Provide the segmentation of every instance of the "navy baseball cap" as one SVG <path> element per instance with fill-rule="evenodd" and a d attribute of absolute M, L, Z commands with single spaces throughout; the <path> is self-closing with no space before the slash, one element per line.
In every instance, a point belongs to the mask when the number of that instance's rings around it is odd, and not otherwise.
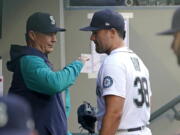
<path fill-rule="evenodd" d="M 168 30 L 164 31 L 160 33 L 157 34 L 162 35 L 171 35 L 179 31 L 180 31 L 180 8 L 177 8 L 175 12 L 174 13 L 172 20 L 171 28 Z"/>
<path fill-rule="evenodd" d="M 34 123 L 32 119 L 31 109 L 30 108 L 26 101 L 19 97 L 14 95 L 10 95 L 6 96 L 0 97 L 0 135 L 30 135 L 32 132 L 34 128 Z"/>
<path fill-rule="evenodd" d="M 31 30 L 43 33 L 50 33 L 54 32 L 65 31 L 65 29 L 63 28 L 57 27 L 56 24 L 55 20 L 53 16 L 47 13 L 37 12 L 33 14 L 28 18 L 26 26 L 26 32 L 27 32 Z"/>
<path fill-rule="evenodd" d="M 125 31 L 125 24 L 124 19 L 122 15 L 116 12 L 109 9 L 105 9 L 103 10 L 102 10 L 95 12 L 92 18 L 90 25 L 86 27 L 79 29 L 82 31 L 96 31 L 102 29 L 109 29 L 113 28 L 123 31 Z"/>

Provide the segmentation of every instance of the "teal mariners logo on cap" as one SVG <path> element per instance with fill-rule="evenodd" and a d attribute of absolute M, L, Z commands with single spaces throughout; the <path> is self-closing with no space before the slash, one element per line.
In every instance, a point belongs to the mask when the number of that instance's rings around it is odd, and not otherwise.
<path fill-rule="evenodd" d="M 107 88 L 111 87 L 113 83 L 113 79 L 109 76 L 105 76 L 107 77 L 104 77 L 103 82 L 103 88 Z"/>

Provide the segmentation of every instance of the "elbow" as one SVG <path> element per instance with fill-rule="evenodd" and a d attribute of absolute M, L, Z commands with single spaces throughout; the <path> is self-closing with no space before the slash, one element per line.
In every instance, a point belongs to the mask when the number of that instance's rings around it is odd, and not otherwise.
<path fill-rule="evenodd" d="M 118 114 L 114 114 L 114 123 L 116 126 L 117 128 L 119 124 L 120 124 L 121 118 L 121 116 L 122 116 L 119 112 Z"/>
<path fill-rule="evenodd" d="M 122 113 L 117 113 L 115 114 L 114 115 L 115 119 L 118 121 L 122 120 L 121 119 Z"/>
<path fill-rule="evenodd" d="M 52 86 L 50 90 L 50 95 L 55 95 L 53 94 L 59 93 L 65 90 L 61 88 L 57 88 L 54 86 L 55 87 Z"/>
<path fill-rule="evenodd" d="M 58 94 L 58 90 L 54 89 L 51 89 L 50 93 L 49 91 L 49 95 L 51 95 L 51 96 L 56 94 L 57 92 Z"/>
<path fill-rule="evenodd" d="M 46 87 L 45 92 L 45 94 L 47 94 L 51 96 L 55 95 L 57 93 L 61 91 L 57 88 L 54 87 L 56 86 L 49 86 L 51 87 Z"/>
<path fill-rule="evenodd" d="M 119 121 L 120 121 L 122 116 L 122 112 L 116 111 L 117 112 L 112 112 L 111 114 L 111 118 L 112 116 L 114 120 L 115 121 L 119 123 Z"/>

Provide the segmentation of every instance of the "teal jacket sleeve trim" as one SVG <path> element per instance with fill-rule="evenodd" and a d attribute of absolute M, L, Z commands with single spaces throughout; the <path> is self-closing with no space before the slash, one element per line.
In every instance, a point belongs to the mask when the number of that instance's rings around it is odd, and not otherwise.
<path fill-rule="evenodd" d="M 82 62 L 77 60 L 64 67 L 63 69 L 55 72 L 56 71 L 52 71 L 50 67 L 45 63 L 43 59 L 37 56 L 23 56 L 20 60 L 20 66 L 22 75 L 26 85 L 28 88 L 37 92 L 46 94 L 51 95 L 52 95 L 58 92 L 61 92 L 70 86 L 74 84 L 77 78 L 78 77 L 83 66 L 83 64 Z"/>
<path fill-rule="evenodd" d="M 71 100 L 69 88 L 68 87 L 65 91 L 65 106 L 66 110 L 65 108 L 66 112 L 66 116 L 69 117 L 71 109 Z"/>
<path fill-rule="evenodd" d="M 70 98 L 71 100 L 69 88 L 68 87 L 65 91 L 65 107 L 67 119 L 69 117 L 71 109 L 71 102 Z M 72 135 L 72 134 L 68 129 L 67 135 Z"/>

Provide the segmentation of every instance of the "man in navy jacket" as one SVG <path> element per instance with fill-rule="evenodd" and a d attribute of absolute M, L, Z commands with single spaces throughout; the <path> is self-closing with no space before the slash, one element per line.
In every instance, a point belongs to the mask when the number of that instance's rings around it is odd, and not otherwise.
<path fill-rule="evenodd" d="M 53 16 L 47 13 L 38 12 L 33 14 L 28 18 L 26 26 L 26 38 L 27 46 L 12 45 L 10 51 L 11 60 L 7 62 L 7 67 L 9 71 L 13 72 L 13 77 L 11 86 L 8 93 L 13 93 L 21 96 L 27 100 L 31 105 L 35 122 L 35 126 L 40 135 L 67 135 L 67 120 L 63 102 L 61 96 L 61 92 L 68 89 L 75 81 L 79 75 L 84 63 L 87 59 L 82 57 L 66 66 L 62 70 L 54 71 L 52 65 L 48 59 L 48 54 L 52 52 L 54 49 L 53 47 L 57 40 L 56 35 L 57 32 L 65 31 L 65 29 L 57 27 Z"/>

